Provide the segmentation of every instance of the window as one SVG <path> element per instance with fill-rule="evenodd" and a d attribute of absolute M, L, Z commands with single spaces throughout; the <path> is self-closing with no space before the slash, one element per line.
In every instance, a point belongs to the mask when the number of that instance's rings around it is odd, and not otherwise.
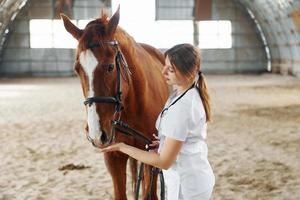
<path fill-rule="evenodd" d="M 232 38 L 231 33 L 232 31 L 231 26 L 231 22 L 229 21 L 200 21 L 199 24 L 199 47 L 202 49 L 216 49 L 231 48 L 232 46 Z"/>
<path fill-rule="evenodd" d="M 132 0 L 123 4 L 118 0 L 112 0 L 112 12 L 114 13 L 118 5 L 121 4 L 121 17 L 119 25 L 127 31 L 137 42 L 141 42 L 149 44 L 157 48 L 166 49 L 180 43 L 193 43 L 194 30 L 193 21 L 191 20 L 155 20 L 155 0 L 142 1 L 138 0 Z M 76 48 L 77 42 L 64 28 L 62 20 L 45 20 L 38 19 L 30 21 L 30 44 L 31 48 Z M 232 33 L 231 22 L 226 20 L 218 21 L 209 20 L 211 21 L 199 21 L 199 47 L 202 49 L 223 49 L 232 47 Z M 84 28 L 85 26 L 90 20 L 73 20 L 72 22 L 80 28 Z M 136 8 L 134 13 L 132 8 Z"/>
<path fill-rule="evenodd" d="M 155 0 L 139 1 L 141 0 L 132 0 L 125 3 L 120 0 L 112 0 L 112 12 L 115 12 L 119 4 L 121 5 L 121 16 L 119 25 L 127 32 L 138 42 L 146 43 L 161 49 L 167 49 L 179 43 L 193 43 L 194 29 L 192 20 L 155 20 Z M 232 48 L 231 21 L 199 21 L 199 46 L 203 49 L 209 49 Z M 160 13 L 168 16 L 170 14 L 167 9 Z M 181 4 L 181 1 L 177 0 L 176 2 Z M 191 6 L 192 4 L 186 5 Z M 163 2 L 168 2 L 164 0 Z"/>
<path fill-rule="evenodd" d="M 30 34 L 30 47 L 33 48 L 75 48 L 77 44 L 77 42 L 65 29 L 63 25 L 63 21 L 62 20 L 40 19 L 33 19 L 35 20 L 30 20 L 29 26 Z M 87 24 L 89 20 L 72 20 L 72 22 L 80 28 L 82 28 Z"/>

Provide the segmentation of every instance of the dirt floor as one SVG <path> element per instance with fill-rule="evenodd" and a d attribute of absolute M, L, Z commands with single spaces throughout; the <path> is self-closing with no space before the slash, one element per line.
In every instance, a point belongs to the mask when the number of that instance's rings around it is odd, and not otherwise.
<path fill-rule="evenodd" d="M 113 193 L 111 180 L 105 168 L 102 155 L 88 143 L 84 135 L 85 111 L 80 84 L 78 78 L 22 78 L 20 79 L 0 79 L 0 142 L 0 199 L 104 199 L 113 199 Z M 216 175 L 216 183 L 212 200 L 300 200 L 300 79 L 295 77 L 266 74 L 261 75 L 211 75 L 207 77 L 213 102 L 214 120 L 209 126 L 208 133 L 209 159 Z M 129 199 L 133 198 L 129 190 Z"/>

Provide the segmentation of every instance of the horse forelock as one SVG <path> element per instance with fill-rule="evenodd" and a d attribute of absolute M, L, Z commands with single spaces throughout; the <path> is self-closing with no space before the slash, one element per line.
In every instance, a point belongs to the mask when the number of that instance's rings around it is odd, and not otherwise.
<path fill-rule="evenodd" d="M 107 31 L 108 29 L 107 24 L 108 26 L 108 22 L 107 19 L 103 18 L 105 19 L 98 18 L 88 23 L 83 31 L 82 37 L 79 39 L 78 50 L 84 51 L 88 49 L 90 44 L 103 44 L 103 41 L 108 40 L 108 39 L 111 40 L 114 38 L 114 35 L 110 35 Z"/>
<path fill-rule="evenodd" d="M 106 22 L 108 22 L 108 11 L 106 9 L 102 9 L 101 12 L 100 18 L 98 20 L 103 23 Z"/>

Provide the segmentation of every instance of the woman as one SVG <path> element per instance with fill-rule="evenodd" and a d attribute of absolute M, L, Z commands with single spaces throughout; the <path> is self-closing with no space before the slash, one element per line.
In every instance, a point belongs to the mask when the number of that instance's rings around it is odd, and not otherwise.
<path fill-rule="evenodd" d="M 173 86 L 174 90 L 167 101 L 163 110 L 158 117 L 156 124 L 159 141 L 154 141 L 152 146 L 159 146 L 157 152 L 153 151 L 149 152 L 141 150 L 123 143 L 117 143 L 101 150 L 102 152 L 115 151 L 120 151 L 144 163 L 163 169 L 167 190 L 167 195 L 169 200 L 183 199 L 186 200 L 206 200 L 210 199 L 215 181 L 215 178 L 211 167 L 207 159 L 206 130 L 207 123 L 211 118 L 210 102 L 204 77 L 200 70 L 200 54 L 197 48 L 189 44 L 179 44 L 170 49 L 165 52 L 165 65 L 162 72 L 168 84 Z"/>

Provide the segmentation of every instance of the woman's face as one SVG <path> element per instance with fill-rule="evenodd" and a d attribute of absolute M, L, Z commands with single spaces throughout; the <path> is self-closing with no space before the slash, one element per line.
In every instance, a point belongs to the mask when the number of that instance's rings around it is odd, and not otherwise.
<path fill-rule="evenodd" d="M 171 64 L 169 59 L 168 56 L 167 56 L 165 60 L 165 64 L 162 70 L 163 75 L 166 80 L 167 84 L 172 85 L 181 85 L 186 83 L 187 79 L 186 77 L 185 77 Z"/>

